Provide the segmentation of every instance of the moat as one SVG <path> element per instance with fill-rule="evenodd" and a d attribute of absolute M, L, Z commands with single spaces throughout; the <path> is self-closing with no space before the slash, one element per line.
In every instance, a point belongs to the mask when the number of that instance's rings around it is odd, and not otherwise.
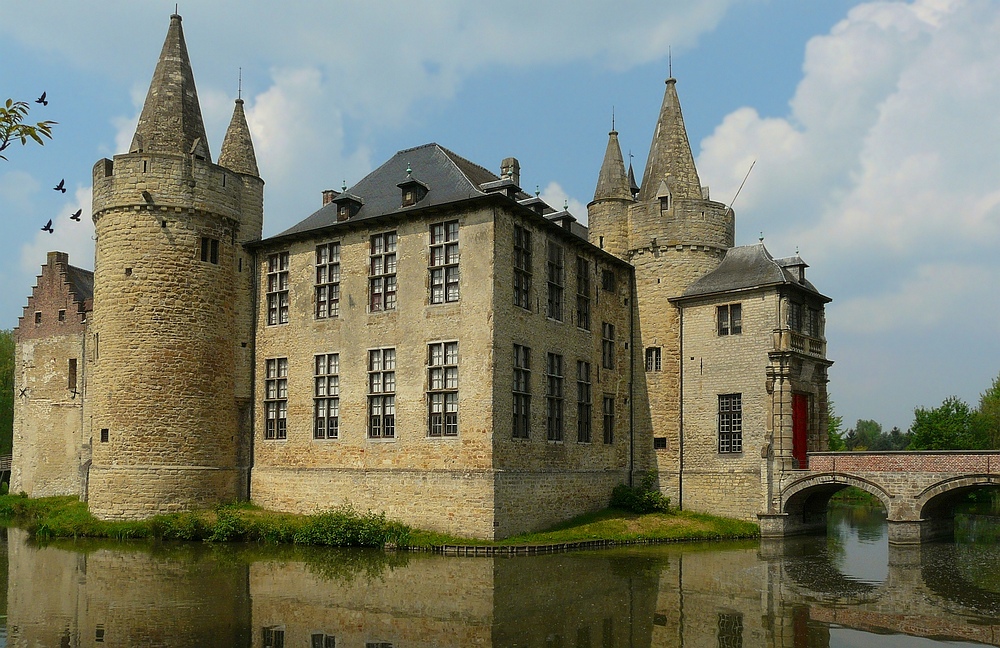
<path fill-rule="evenodd" d="M 255 546 L 65 542 L 38 547 L 21 530 L 9 529 L 0 558 L 0 571 L 6 578 L 2 646 L 204 646 L 401 648 L 409 646 L 600 647 L 606 646 L 805 647 L 1000 645 L 1000 546 L 997 521 L 970 518 L 958 541 L 907 547 L 889 546 L 883 511 L 857 507 L 832 509 L 828 535 L 767 542 L 677 544 L 513 558 L 455 558 L 421 553 Z"/>

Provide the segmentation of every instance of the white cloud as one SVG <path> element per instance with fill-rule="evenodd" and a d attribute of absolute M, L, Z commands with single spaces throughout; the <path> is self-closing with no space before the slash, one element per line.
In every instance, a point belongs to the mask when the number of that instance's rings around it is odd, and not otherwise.
<path fill-rule="evenodd" d="M 47 252 L 56 250 L 68 253 L 71 265 L 87 268 L 93 268 L 94 253 L 93 224 L 91 216 L 92 187 L 76 187 L 71 198 L 63 203 L 56 212 L 43 217 L 44 220 L 52 219 L 52 234 L 37 229 L 32 240 L 21 245 L 20 261 L 19 265 L 22 272 L 28 277 L 39 274 L 41 265 L 45 264 Z M 70 220 L 76 210 L 81 210 L 81 216 L 79 221 Z M 45 223 L 40 221 L 39 228 Z"/>
<path fill-rule="evenodd" d="M 577 220 L 586 225 L 588 221 L 588 214 L 586 204 L 574 198 L 571 198 L 559 183 L 552 181 L 547 184 L 545 188 L 541 192 L 539 197 L 555 210 L 561 210 L 568 205 L 568 210 Z"/>

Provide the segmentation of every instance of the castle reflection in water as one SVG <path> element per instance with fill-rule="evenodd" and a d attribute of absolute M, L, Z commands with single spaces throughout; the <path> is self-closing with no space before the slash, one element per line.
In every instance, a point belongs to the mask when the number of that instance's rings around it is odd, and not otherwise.
<path fill-rule="evenodd" d="M 34 546 L 23 531 L 10 529 L 7 545 L 7 646 L 211 646 L 381 648 L 460 646 L 554 646 L 821 647 L 837 645 L 836 634 L 842 627 L 864 630 L 877 640 L 886 632 L 1000 645 L 1000 597 L 982 565 L 997 565 L 998 547 L 935 545 L 888 549 L 888 566 L 870 580 L 845 573 L 835 543 L 819 538 L 762 543 L 674 545 L 514 558 L 448 558 L 426 553 L 322 550 L 291 547 L 242 547 L 196 544 L 133 545 L 80 543 Z"/>

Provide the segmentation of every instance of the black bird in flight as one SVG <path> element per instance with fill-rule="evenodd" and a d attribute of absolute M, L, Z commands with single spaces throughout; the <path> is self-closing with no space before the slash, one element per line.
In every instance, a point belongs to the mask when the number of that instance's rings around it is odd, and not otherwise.
<path fill-rule="evenodd" d="M 64 186 L 65 180 L 61 179 L 59 183 L 53 189 L 61 192 L 65 194 L 66 190 Z"/>
<path fill-rule="evenodd" d="M 52 227 L 52 219 L 49 219 L 45 226 L 42 227 L 41 230 L 50 233 L 50 234 L 54 232 L 54 230 Z"/>
<path fill-rule="evenodd" d="M 44 105 L 42 106 L 47 106 L 48 102 L 46 99 L 46 92 L 43 91 L 42 95 L 34 102 L 37 103 Z"/>
<path fill-rule="evenodd" d="M 77 210 L 74 214 L 70 216 L 70 219 L 76 221 L 80 221 L 82 212 L 82 208 Z"/>

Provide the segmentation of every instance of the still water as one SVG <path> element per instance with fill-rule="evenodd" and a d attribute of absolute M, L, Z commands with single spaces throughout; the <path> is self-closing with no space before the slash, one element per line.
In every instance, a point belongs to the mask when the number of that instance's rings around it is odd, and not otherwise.
<path fill-rule="evenodd" d="M 445 646 L 602 647 L 606 646 L 723 647 L 881 647 L 1000 646 L 1000 542 L 943 543 L 906 548 L 889 547 L 882 512 L 853 508 L 832 511 L 828 536 L 772 542 L 684 544 L 511 558 L 456 558 L 417 553 L 193 544 L 135 545 L 85 542 L 33 545 L 20 530 L 10 529 L 0 553 L 0 575 L 5 576 L 1 645 L 32 647 L 121 646 L 189 646 L 389 648 Z"/>

